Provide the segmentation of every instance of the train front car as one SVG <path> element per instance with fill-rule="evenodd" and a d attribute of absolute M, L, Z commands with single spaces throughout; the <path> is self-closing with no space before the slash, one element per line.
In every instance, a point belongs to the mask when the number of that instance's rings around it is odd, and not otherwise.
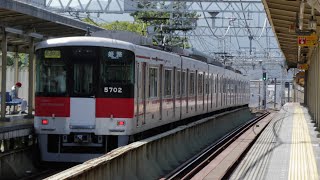
<path fill-rule="evenodd" d="M 103 38 L 85 37 L 73 37 L 48 40 L 41 43 L 37 46 L 36 51 L 37 57 L 36 76 L 35 118 L 34 125 L 38 137 L 41 154 L 42 161 L 68 162 L 81 162 L 101 155 L 117 147 L 128 143 L 128 136 L 134 115 L 134 54 L 129 43 L 115 41 Z"/>

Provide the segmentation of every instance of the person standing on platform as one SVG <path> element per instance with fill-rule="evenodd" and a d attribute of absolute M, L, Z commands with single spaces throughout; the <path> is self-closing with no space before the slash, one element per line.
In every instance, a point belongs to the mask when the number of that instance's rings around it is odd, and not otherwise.
<path fill-rule="evenodd" d="M 27 101 L 23 99 L 18 97 L 18 92 L 19 88 L 23 87 L 22 86 L 22 83 L 18 82 L 11 88 L 11 90 L 10 95 L 12 99 L 13 102 L 16 102 L 21 103 L 21 114 L 28 114 L 26 113 Z"/>

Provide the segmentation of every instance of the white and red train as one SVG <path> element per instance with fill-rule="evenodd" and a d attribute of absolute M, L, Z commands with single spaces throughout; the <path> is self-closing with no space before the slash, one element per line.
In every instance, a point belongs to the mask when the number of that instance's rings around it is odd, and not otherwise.
<path fill-rule="evenodd" d="M 233 71 L 185 56 L 112 39 L 93 37 L 68 37 L 47 40 L 38 44 L 36 48 L 37 59 L 36 72 L 37 76 L 36 84 L 35 113 L 34 126 L 38 137 L 42 160 L 60 162 L 81 162 L 101 155 L 117 147 L 125 145 L 132 141 L 134 135 L 160 126 L 190 117 L 232 107 L 247 105 L 249 98 L 248 80 L 240 74 Z"/>

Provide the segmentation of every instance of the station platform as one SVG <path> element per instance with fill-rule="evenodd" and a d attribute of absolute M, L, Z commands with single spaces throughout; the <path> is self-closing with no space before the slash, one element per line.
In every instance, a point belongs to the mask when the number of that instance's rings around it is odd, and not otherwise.
<path fill-rule="evenodd" d="M 0 121 L 0 140 L 8 139 L 25 136 L 32 133 L 33 129 L 33 118 L 26 118 L 24 114 L 16 114 L 12 115 L 6 115 L 6 121 Z"/>
<path fill-rule="evenodd" d="M 27 119 L 26 114 L 22 114 L 19 113 L 15 114 L 6 114 L 6 119 L 5 121 L 1 121 L 0 119 L 0 131 L 1 133 L 1 129 L 5 127 L 8 127 L 21 124 L 33 124 L 33 118 L 28 118 Z M 33 112 L 32 114 L 34 114 Z"/>
<path fill-rule="evenodd" d="M 235 169 L 228 179 L 237 180 L 266 180 L 293 179 L 298 180 L 302 179 L 309 180 L 319 180 L 320 164 L 320 141 L 317 137 L 318 133 L 314 124 L 306 108 L 297 103 L 287 103 L 282 107 L 280 111 L 273 116 L 270 122 L 247 153 L 242 159 L 239 165 Z M 217 179 L 213 170 L 209 171 L 207 170 L 206 176 L 202 174 L 202 179 L 210 180 L 213 179 Z"/>

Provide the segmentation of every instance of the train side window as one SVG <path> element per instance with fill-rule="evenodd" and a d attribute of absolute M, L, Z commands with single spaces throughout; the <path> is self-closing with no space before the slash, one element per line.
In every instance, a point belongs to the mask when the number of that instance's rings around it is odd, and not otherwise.
<path fill-rule="evenodd" d="M 202 94 L 203 92 L 203 74 L 199 74 L 198 77 L 198 94 Z"/>
<path fill-rule="evenodd" d="M 92 88 L 93 80 L 93 65 L 91 64 L 74 64 L 73 80 L 74 84 L 73 83 L 74 88 L 73 89 L 73 93 L 77 95 L 91 95 L 93 92 L 93 86 Z"/>
<path fill-rule="evenodd" d="M 227 79 L 225 79 L 225 84 L 226 84 L 224 93 L 228 93 L 229 91 L 229 80 Z"/>
<path fill-rule="evenodd" d="M 190 73 L 190 82 L 189 91 L 190 95 L 194 95 L 194 91 L 195 81 L 195 73 Z"/>
<path fill-rule="evenodd" d="M 214 91 L 215 85 L 214 87 L 215 84 L 214 77 L 213 73 L 210 77 L 211 85 L 211 94 L 215 93 L 214 92 Z"/>
<path fill-rule="evenodd" d="M 209 94 L 209 89 L 210 81 L 208 81 L 212 78 L 210 77 L 212 76 L 206 75 L 206 81 L 205 79 L 206 85 L 206 94 Z"/>
<path fill-rule="evenodd" d="M 177 76 L 176 83 L 177 81 L 176 85 L 177 83 L 176 87 L 177 93 L 176 93 L 178 97 L 181 95 L 181 71 L 178 70 L 177 72 Z"/>
<path fill-rule="evenodd" d="M 222 93 L 225 93 L 226 91 L 226 79 L 224 78 L 222 78 Z"/>
<path fill-rule="evenodd" d="M 182 78 L 181 81 L 181 90 L 182 96 L 185 96 L 186 94 L 186 89 L 185 91 L 186 86 L 185 81 L 186 83 L 186 73 L 184 70 L 181 74 Z"/>
<path fill-rule="evenodd" d="M 217 80 L 215 75 L 213 75 L 213 88 L 214 88 L 213 92 L 216 93 L 217 87 Z"/>
<path fill-rule="evenodd" d="M 158 95 L 158 69 L 156 68 L 149 68 L 149 97 L 157 97 Z"/>
<path fill-rule="evenodd" d="M 225 86 L 226 88 L 225 79 L 223 78 L 221 78 L 221 92 L 224 93 L 225 93 Z"/>
<path fill-rule="evenodd" d="M 165 70 L 165 78 L 164 91 L 164 95 L 167 96 L 171 96 L 172 94 L 172 70 Z"/>
<path fill-rule="evenodd" d="M 218 83 L 218 77 L 216 76 L 214 76 L 214 93 L 217 93 Z"/>

